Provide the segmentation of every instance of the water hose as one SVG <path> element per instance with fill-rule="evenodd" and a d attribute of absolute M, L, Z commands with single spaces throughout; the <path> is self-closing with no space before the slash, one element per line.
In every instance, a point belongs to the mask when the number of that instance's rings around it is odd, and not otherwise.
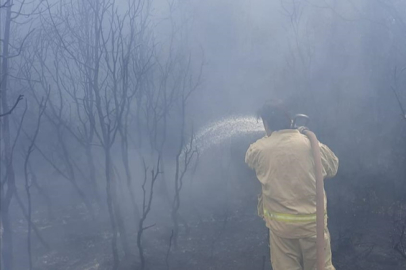
<path fill-rule="evenodd" d="M 324 245 L 325 247 L 324 230 L 325 226 L 324 217 L 324 180 L 322 172 L 321 154 L 320 153 L 319 141 L 314 133 L 303 126 L 299 128 L 296 123 L 297 119 L 301 118 L 305 120 L 305 125 L 307 125 L 309 121 L 309 117 L 303 114 L 299 114 L 294 116 L 292 120 L 292 128 L 298 128 L 299 130 L 302 133 L 308 137 L 311 144 L 312 152 L 315 165 L 316 189 L 316 232 L 317 238 L 316 237 L 317 256 L 317 270 L 325 270 L 325 252 Z"/>
<path fill-rule="evenodd" d="M 309 139 L 311 144 L 312 152 L 315 164 L 316 188 L 316 230 L 317 236 L 316 240 L 317 254 L 317 270 L 325 270 L 325 252 L 324 245 L 325 247 L 324 230 L 325 226 L 324 217 L 324 180 L 322 172 L 322 167 L 320 151 L 319 144 L 318 140 L 316 136 L 312 131 L 308 130 L 304 130 L 303 132 Z"/>

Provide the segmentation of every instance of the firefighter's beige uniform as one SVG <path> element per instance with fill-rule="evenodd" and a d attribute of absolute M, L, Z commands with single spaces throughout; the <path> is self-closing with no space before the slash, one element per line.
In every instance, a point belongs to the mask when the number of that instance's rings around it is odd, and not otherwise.
<path fill-rule="evenodd" d="M 246 154 L 245 161 L 249 167 L 255 170 L 258 179 L 262 185 L 262 194 L 259 198 L 258 213 L 266 221 L 266 225 L 270 230 L 271 262 L 274 270 L 316 270 L 316 186 L 314 162 L 310 142 L 306 136 L 293 129 L 288 129 L 274 132 L 270 135 L 258 140 L 250 146 Z M 339 160 L 326 145 L 320 143 L 320 149 L 322 161 L 324 178 L 334 177 L 337 172 Z M 334 270 L 331 259 L 330 237 L 327 227 L 326 197 L 325 199 L 325 210 L 326 270 Z"/>

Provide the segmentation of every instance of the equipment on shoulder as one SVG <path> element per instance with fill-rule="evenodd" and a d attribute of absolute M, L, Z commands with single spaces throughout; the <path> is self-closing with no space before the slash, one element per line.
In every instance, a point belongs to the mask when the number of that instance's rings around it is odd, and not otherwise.
<path fill-rule="evenodd" d="M 292 119 L 291 124 L 291 128 L 294 129 L 298 129 L 302 127 L 306 127 L 310 120 L 309 116 L 308 116 L 304 114 L 296 114 Z M 300 119 L 304 120 L 304 124 L 299 126 L 297 123 L 299 119 Z"/>

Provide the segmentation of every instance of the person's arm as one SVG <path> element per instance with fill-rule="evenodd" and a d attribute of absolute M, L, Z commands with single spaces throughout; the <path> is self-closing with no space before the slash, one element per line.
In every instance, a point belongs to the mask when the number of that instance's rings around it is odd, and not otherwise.
<path fill-rule="evenodd" d="M 257 148 L 255 143 L 251 144 L 246 153 L 245 158 L 245 162 L 250 168 L 255 170 L 255 166 L 257 162 L 259 154 L 259 152 L 258 148 Z"/>
<path fill-rule="evenodd" d="M 320 149 L 321 159 L 323 167 L 323 174 L 324 178 L 330 178 L 334 177 L 337 173 L 338 168 L 339 164 L 339 160 L 333 152 L 325 145 L 321 143 L 319 143 Z"/>

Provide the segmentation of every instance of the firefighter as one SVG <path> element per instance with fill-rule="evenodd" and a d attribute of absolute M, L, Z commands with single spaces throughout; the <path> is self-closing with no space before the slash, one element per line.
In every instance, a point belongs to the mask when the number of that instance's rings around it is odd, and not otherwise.
<path fill-rule="evenodd" d="M 262 121 L 267 135 L 252 144 L 246 152 L 245 161 L 249 167 L 255 171 L 256 175 L 262 186 L 262 191 L 258 203 L 258 213 L 265 221 L 270 233 L 271 264 L 274 270 L 316 270 L 316 185 L 314 163 L 309 139 L 298 130 L 291 128 L 291 118 L 284 108 L 278 104 L 267 103 L 258 111 L 258 116 Z M 323 179 L 334 177 L 337 172 L 339 162 L 337 156 L 325 145 L 319 142 L 322 166 Z M 325 241 L 325 270 L 335 270 L 331 258 L 330 237 L 327 225 L 326 197 L 324 201 L 325 217 L 324 237 Z"/>

